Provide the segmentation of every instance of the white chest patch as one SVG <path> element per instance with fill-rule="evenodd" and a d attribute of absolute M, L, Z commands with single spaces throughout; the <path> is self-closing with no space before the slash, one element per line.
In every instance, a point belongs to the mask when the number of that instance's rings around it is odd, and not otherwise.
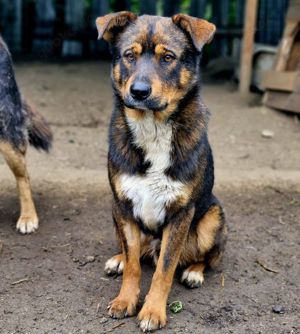
<path fill-rule="evenodd" d="M 165 206 L 175 201 L 177 197 L 183 193 L 184 184 L 178 181 L 174 181 L 165 175 L 164 172 L 170 165 L 171 142 L 172 136 L 172 129 L 170 124 L 156 122 L 152 113 L 148 113 L 142 120 L 136 120 L 132 121 L 128 118 L 128 123 L 134 135 L 135 144 L 143 149 L 146 155 L 145 160 L 151 162 L 151 166 L 148 170 L 145 176 L 132 176 L 127 174 L 123 174 L 120 179 L 121 183 L 121 188 L 126 197 L 132 200 L 134 216 L 141 219 L 146 227 L 155 231 L 159 225 L 163 224 L 166 212 Z"/>

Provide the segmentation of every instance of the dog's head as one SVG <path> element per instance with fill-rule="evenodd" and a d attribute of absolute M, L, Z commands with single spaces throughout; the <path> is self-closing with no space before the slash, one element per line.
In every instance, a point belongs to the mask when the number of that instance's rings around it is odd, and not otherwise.
<path fill-rule="evenodd" d="M 175 15 L 171 18 L 144 15 L 139 17 L 130 12 L 119 12 L 98 18 L 96 22 L 99 35 L 99 38 L 103 38 L 111 44 L 113 59 L 112 79 L 114 87 L 128 109 L 157 112 L 167 115 L 173 112 L 179 101 L 197 84 L 199 71 L 199 57 L 203 46 L 211 40 L 215 31 L 215 26 L 207 21 L 182 14 Z"/>

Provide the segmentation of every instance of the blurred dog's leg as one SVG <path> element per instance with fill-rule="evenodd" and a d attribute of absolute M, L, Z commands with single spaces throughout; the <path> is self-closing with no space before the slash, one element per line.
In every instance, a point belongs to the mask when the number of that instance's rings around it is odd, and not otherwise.
<path fill-rule="evenodd" d="M 38 227 L 38 219 L 34 203 L 32 197 L 30 183 L 25 161 L 26 147 L 22 150 L 17 149 L 8 143 L 0 143 L 0 151 L 4 156 L 5 160 L 15 176 L 18 188 L 21 208 L 21 212 L 20 217 L 17 223 L 17 230 L 24 234 L 31 233 L 35 231 Z"/>

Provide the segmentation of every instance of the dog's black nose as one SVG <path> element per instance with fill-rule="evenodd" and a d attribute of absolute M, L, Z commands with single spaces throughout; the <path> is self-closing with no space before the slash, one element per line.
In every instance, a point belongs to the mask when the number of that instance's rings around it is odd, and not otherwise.
<path fill-rule="evenodd" d="M 130 88 L 130 92 L 133 98 L 140 101 L 145 100 L 151 93 L 151 86 L 144 82 L 138 81 L 134 83 L 133 83 Z"/>

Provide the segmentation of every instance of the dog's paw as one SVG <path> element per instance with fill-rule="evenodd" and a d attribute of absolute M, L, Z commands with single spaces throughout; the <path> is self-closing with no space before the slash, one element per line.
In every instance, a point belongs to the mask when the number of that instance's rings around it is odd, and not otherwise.
<path fill-rule="evenodd" d="M 119 255 L 114 256 L 108 260 L 107 261 L 105 265 L 105 273 L 108 275 L 121 275 L 123 272 L 124 266 L 123 255 L 121 254 L 117 254 Z"/>
<path fill-rule="evenodd" d="M 196 288 L 200 287 L 203 283 L 204 281 L 204 277 L 203 272 L 199 271 L 192 270 L 188 268 L 187 269 L 183 271 L 181 278 L 181 283 L 190 288 Z"/>
<path fill-rule="evenodd" d="M 137 301 L 131 298 L 126 299 L 119 297 L 118 297 L 109 303 L 108 308 L 108 312 L 109 316 L 113 318 L 120 319 L 125 317 L 132 316 L 136 314 L 136 307 Z"/>
<path fill-rule="evenodd" d="M 147 301 L 143 307 L 138 316 L 139 325 L 141 330 L 144 332 L 152 331 L 163 328 L 166 324 L 167 320 L 165 307 L 159 306 L 156 304 L 151 306 L 151 304 L 147 305 Z"/>
<path fill-rule="evenodd" d="M 25 216 L 21 216 L 18 221 L 16 227 L 17 231 L 18 231 L 23 234 L 29 234 L 35 232 L 38 228 L 39 222 L 38 217 L 35 216 L 31 217 Z"/>

